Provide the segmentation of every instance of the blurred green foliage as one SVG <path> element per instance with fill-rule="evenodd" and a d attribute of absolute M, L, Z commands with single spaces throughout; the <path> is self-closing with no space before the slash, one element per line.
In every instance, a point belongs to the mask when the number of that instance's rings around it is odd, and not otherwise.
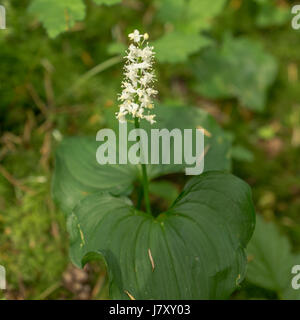
<path fill-rule="evenodd" d="M 252 0 L 205 1 L 191 0 L 97 0 L 58 1 L 38 0 L 2 0 L 7 12 L 7 30 L 0 30 L 0 197 L 0 263 L 6 267 L 8 276 L 7 298 L 106 298 L 106 279 L 103 267 L 93 265 L 83 275 L 71 269 L 67 252 L 68 240 L 65 230 L 65 218 L 52 202 L 50 191 L 54 151 L 63 136 L 93 134 L 107 123 L 106 112 L 116 107 L 122 72 L 121 55 L 127 44 L 126 35 L 135 28 L 150 34 L 150 41 L 156 48 L 158 61 L 156 67 L 160 102 L 170 105 L 194 105 L 212 114 L 223 128 L 230 133 L 234 146 L 232 150 L 233 172 L 251 184 L 258 214 L 270 222 L 266 227 L 262 219 L 258 219 L 258 227 L 249 248 L 249 275 L 233 298 L 240 299 L 262 298 L 271 299 L 299 298 L 299 294 L 289 287 L 288 264 L 276 262 L 283 257 L 295 264 L 299 264 L 300 238 L 300 173 L 299 169 L 300 143 L 300 87 L 299 68 L 300 32 L 292 29 L 290 7 L 298 1 Z M 152 201 L 155 206 L 163 206 L 160 196 L 168 203 L 184 185 L 185 177 L 181 175 L 170 175 L 167 181 L 152 185 Z M 71 287 L 67 279 L 73 279 L 78 288 Z M 269 260 L 260 262 L 260 255 Z"/>
<path fill-rule="evenodd" d="M 230 36 L 225 36 L 221 49 L 213 47 L 204 51 L 201 59 L 197 60 L 194 70 L 195 76 L 199 79 L 199 83 L 195 85 L 201 94 L 212 99 L 231 98 L 235 97 L 239 100 L 240 104 L 251 109 L 260 111 L 266 106 L 266 100 L 267 90 L 274 81 L 277 69 L 277 64 L 273 57 L 266 53 L 264 51 L 259 44 L 244 38 L 240 38 L 234 39 Z"/>

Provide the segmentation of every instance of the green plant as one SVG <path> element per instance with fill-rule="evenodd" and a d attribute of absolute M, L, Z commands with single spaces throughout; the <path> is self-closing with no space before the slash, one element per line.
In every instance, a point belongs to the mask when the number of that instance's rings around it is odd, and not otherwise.
<path fill-rule="evenodd" d="M 230 139 L 217 125 L 209 115 L 199 109 L 167 106 L 155 107 L 155 114 L 147 114 L 146 110 L 153 107 L 148 97 L 155 91 L 149 85 L 153 79 L 151 75 L 152 54 L 141 47 L 141 37 L 148 38 L 147 34 L 142 37 L 136 30 L 131 36 L 138 46 L 131 45 L 127 56 L 128 62 L 125 68 L 127 79 L 123 83 L 124 90 L 120 98 L 122 103 L 116 117 L 123 122 L 128 120 L 128 125 L 139 128 L 143 118 L 150 122 L 142 125 L 146 132 L 153 128 L 184 129 L 202 127 L 207 131 L 207 149 L 205 173 L 188 181 L 182 192 L 167 210 L 160 212 L 153 212 L 150 207 L 149 194 L 149 181 L 165 174 L 181 172 L 184 165 L 173 164 L 155 165 L 110 164 L 98 165 L 95 156 L 97 144 L 93 138 L 70 138 L 63 141 L 57 152 L 56 163 L 53 185 L 53 194 L 60 207 L 68 214 L 68 227 L 71 242 L 70 255 L 73 262 L 80 267 L 84 266 L 88 261 L 101 259 L 105 261 L 109 275 L 110 295 L 113 299 L 227 299 L 245 277 L 246 263 L 245 247 L 250 239 L 255 226 L 255 214 L 249 186 L 244 182 L 231 174 L 216 170 L 228 169 L 230 164 Z M 129 196 L 136 192 L 139 196 L 136 205 Z M 141 207 L 142 193 L 146 212 Z"/>
<path fill-rule="evenodd" d="M 65 136 L 57 151 L 57 170 L 66 170 L 53 192 L 58 203 L 71 214 L 74 206 L 91 193 L 114 191 L 120 182 L 121 188 L 136 208 L 146 211 L 144 202 L 138 200 L 143 194 L 141 169 L 123 171 L 124 167 L 99 166 L 95 160 L 95 151 L 99 145 L 95 143 L 94 132 L 104 127 L 119 129 L 114 115 L 121 70 L 118 65 L 127 46 L 125 34 L 137 27 L 145 31 L 151 30 L 151 43 L 155 44 L 159 97 L 155 104 L 155 112 L 159 121 L 151 128 L 194 128 L 201 126 L 208 130 L 204 143 L 208 148 L 205 160 L 205 171 L 224 170 L 233 172 L 251 185 L 257 211 L 271 223 L 261 223 L 258 217 L 256 230 L 247 251 L 249 260 L 245 280 L 230 298 L 245 299 L 299 299 L 298 290 L 291 290 L 290 268 L 284 263 L 292 254 L 298 264 L 296 253 L 300 251 L 299 152 L 300 137 L 299 90 L 299 32 L 291 28 L 291 7 L 298 1 L 284 0 L 238 0 L 222 1 L 124 0 L 113 6 L 99 5 L 94 0 L 72 1 L 1 0 L 1 4 L 6 8 L 8 28 L 0 31 L 0 115 L 0 264 L 7 268 L 8 291 L 0 293 L 8 298 L 37 299 L 72 299 L 81 297 L 81 292 L 74 293 L 64 282 L 68 258 L 66 253 L 69 241 L 65 228 L 65 218 L 51 202 L 47 183 L 37 182 L 42 177 L 48 177 L 52 173 L 54 153 L 58 141 Z M 148 166 L 149 192 L 152 213 L 157 216 L 163 212 L 167 212 L 182 190 L 187 180 L 179 166 Z M 85 270 L 70 269 L 90 274 L 85 284 L 91 288 L 83 296 L 90 299 L 106 297 L 106 274 L 102 263 L 95 262 L 88 265 Z M 268 224 L 277 225 L 286 240 L 277 242 L 269 231 Z M 76 134 L 94 136 L 90 138 L 66 138 Z M 71 8 L 80 3 L 80 10 Z M 148 129 L 148 125 L 141 122 L 141 127 Z M 53 22 L 46 25 L 46 17 Z M 270 265 L 275 266 L 270 275 Z M 198 29 L 190 27 L 196 23 Z M 76 15 L 85 18 L 77 20 Z M 84 163 L 89 169 L 77 163 Z M 47 10 L 47 1 L 51 8 Z"/>

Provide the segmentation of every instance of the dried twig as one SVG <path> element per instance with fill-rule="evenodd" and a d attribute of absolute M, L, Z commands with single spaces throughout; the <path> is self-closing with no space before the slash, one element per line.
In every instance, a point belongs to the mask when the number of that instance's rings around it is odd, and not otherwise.
<path fill-rule="evenodd" d="M 34 88 L 31 83 L 30 83 L 26 85 L 26 87 L 31 97 L 35 103 L 38 108 L 39 108 L 42 113 L 42 114 L 47 115 L 48 112 L 46 104 L 45 104 L 39 96 L 35 89 Z"/>
<path fill-rule="evenodd" d="M 16 179 L 1 165 L 0 166 L 0 172 L 7 180 L 8 181 L 14 186 L 25 192 L 27 192 L 31 194 L 34 194 L 34 191 L 26 186 L 24 186 L 21 182 Z"/>
<path fill-rule="evenodd" d="M 101 272 L 92 291 L 91 295 L 91 299 L 95 299 L 98 295 L 101 290 L 102 289 L 105 282 L 105 272 Z"/>
<path fill-rule="evenodd" d="M 150 248 L 149 247 L 148 252 L 149 257 L 152 267 L 152 273 L 154 271 L 155 267 L 154 261 L 152 255 Z"/>
<path fill-rule="evenodd" d="M 128 295 L 128 296 L 130 299 L 131 300 L 137 300 L 126 290 L 123 291 Z"/>
<path fill-rule="evenodd" d="M 40 163 L 45 170 L 48 171 L 49 171 L 49 160 L 51 152 L 51 133 L 46 131 L 44 139 L 43 144 L 40 150 L 42 157 L 41 155 Z"/>

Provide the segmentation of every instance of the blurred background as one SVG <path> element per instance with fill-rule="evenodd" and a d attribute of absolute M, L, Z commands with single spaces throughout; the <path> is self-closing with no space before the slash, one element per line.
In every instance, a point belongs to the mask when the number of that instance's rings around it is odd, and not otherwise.
<path fill-rule="evenodd" d="M 251 185 L 258 216 L 257 227 L 248 249 L 249 266 L 246 279 L 231 299 L 300 299 L 300 290 L 291 290 L 291 265 L 300 264 L 300 82 L 299 74 L 300 31 L 292 28 L 291 8 L 297 1 L 277 0 L 97 0 L 2 0 L 0 4 L 6 8 L 7 29 L 0 31 L 0 265 L 5 266 L 7 274 L 7 291 L 0 291 L 0 299 L 108 299 L 107 277 L 104 265 L 88 264 L 82 271 L 70 264 L 68 256 L 68 240 L 65 217 L 51 199 L 51 179 L 53 171 L 55 149 L 64 136 L 79 135 L 95 135 L 99 129 L 106 126 L 105 110 L 116 106 L 122 78 L 123 57 L 127 44 L 127 34 L 136 29 L 150 34 L 150 42 L 155 48 L 157 60 L 156 65 L 158 102 L 176 105 L 196 106 L 210 113 L 231 137 L 232 172 L 246 181 Z M 171 201 L 180 192 L 184 179 L 172 177 L 153 188 L 152 202 L 158 201 L 155 194 L 159 193 L 166 202 Z"/>

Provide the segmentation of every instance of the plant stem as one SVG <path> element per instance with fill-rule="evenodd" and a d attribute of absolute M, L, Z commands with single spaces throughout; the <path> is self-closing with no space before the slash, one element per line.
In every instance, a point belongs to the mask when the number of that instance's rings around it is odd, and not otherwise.
<path fill-rule="evenodd" d="M 76 82 L 76 83 L 71 86 L 65 94 L 66 95 L 70 95 L 74 93 L 77 89 L 85 83 L 91 78 L 98 74 L 115 65 L 121 62 L 123 57 L 119 56 L 115 56 L 99 64 L 91 69 L 80 77 L 79 78 Z"/>
<path fill-rule="evenodd" d="M 141 163 L 142 171 L 142 176 L 143 180 L 142 181 L 143 183 L 144 195 L 146 210 L 148 214 L 152 214 L 151 209 L 149 197 L 149 187 L 148 183 L 147 170 L 146 165 Z M 139 122 L 138 118 L 135 118 L 135 128 L 138 129 L 140 128 Z M 141 145 L 140 147 L 140 151 L 142 154 Z"/>
<path fill-rule="evenodd" d="M 141 208 L 142 200 L 144 192 L 143 193 L 143 188 L 140 186 L 138 186 L 138 194 L 137 209 L 140 210 Z"/>

